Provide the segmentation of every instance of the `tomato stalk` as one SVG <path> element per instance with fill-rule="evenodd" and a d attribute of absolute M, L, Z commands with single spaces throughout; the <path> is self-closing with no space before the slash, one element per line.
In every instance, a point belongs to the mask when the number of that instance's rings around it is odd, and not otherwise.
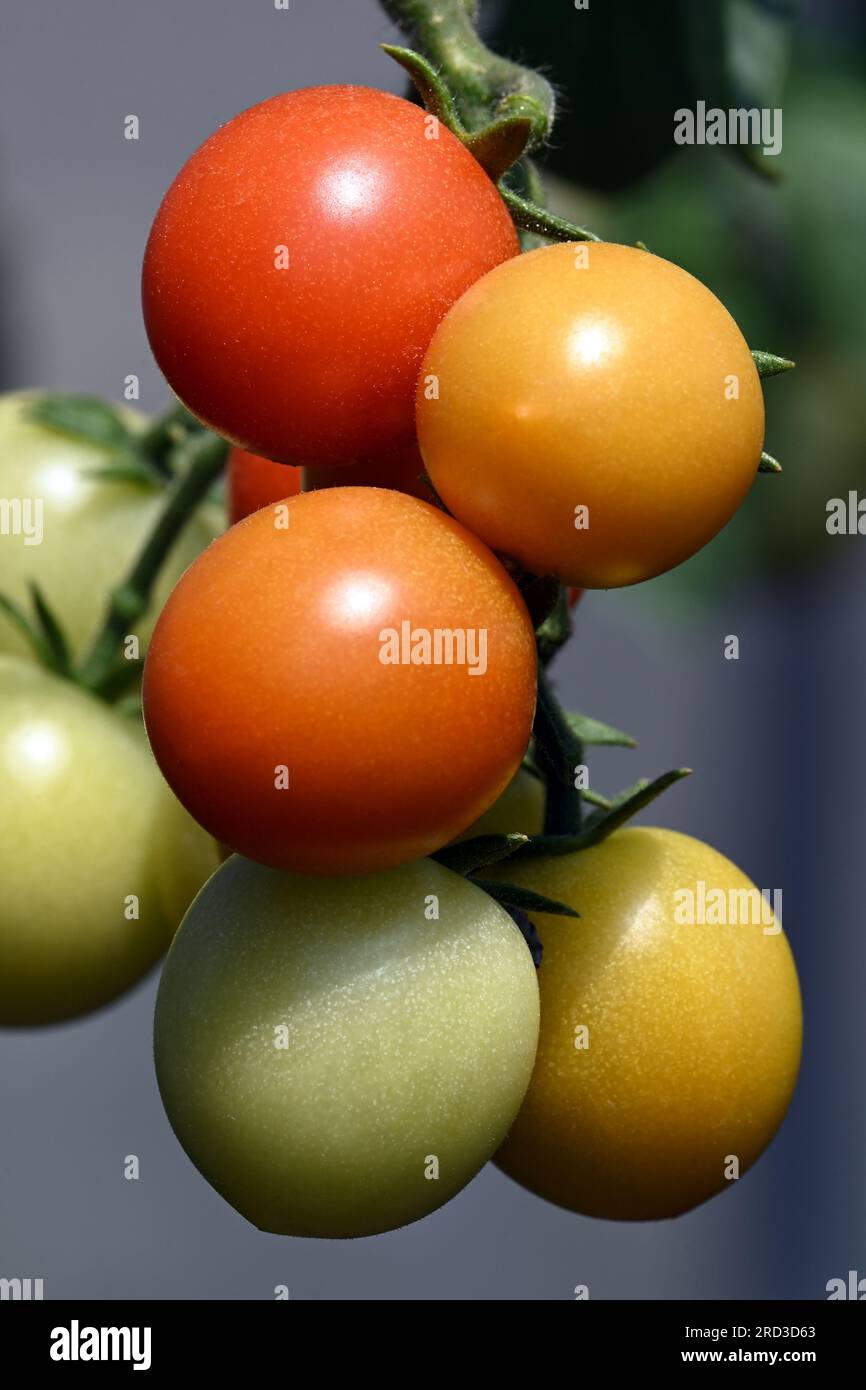
<path fill-rule="evenodd" d="M 147 609 L 153 588 L 165 559 L 188 520 L 223 471 L 228 451 L 227 443 L 215 435 L 201 431 L 188 437 L 178 448 L 177 477 L 155 526 L 127 575 L 111 592 L 103 625 L 75 674 L 76 681 L 97 694 L 114 694 L 126 683 L 130 683 L 140 666 L 136 661 L 125 662 L 119 655 L 120 647 L 131 628 Z M 123 682 L 122 673 L 128 669 L 129 681 Z"/>

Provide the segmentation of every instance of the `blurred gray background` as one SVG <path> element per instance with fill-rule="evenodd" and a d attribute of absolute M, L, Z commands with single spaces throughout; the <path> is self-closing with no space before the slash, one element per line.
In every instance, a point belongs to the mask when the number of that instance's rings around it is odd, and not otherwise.
<path fill-rule="evenodd" d="M 824 504 L 835 492 L 827 421 L 844 430 L 862 408 L 862 379 L 845 404 L 819 406 L 793 428 L 784 419 L 798 382 L 772 383 L 777 434 L 786 438 L 785 478 L 759 479 L 756 487 L 812 493 L 776 525 L 790 551 L 771 565 L 749 518 L 734 523 L 704 563 L 638 590 L 588 595 L 578 613 L 578 637 L 557 670 L 567 703 L 636 734 L 639 750 L 608 752 L 594 760 L 594 782 L 606 792 L 679 764 L 697 769 L 645 818 L 704 838 L 736 861 L 761 885 L 783 888 L 785 925 L 797 956 L 806 1007 L 805 1056 L 789 1118 L 759 1165 L 719 1199 L 675 1222 L 633 1226 L 584 1220 L 539 1201 L 489 1166 L 454 1202 L 418 1225 L 386 1236 L 346 1243 L 283 1239 L 254 1231 L 198 1176 L 169 1131 L 155 1086 L 149 1047 L 155 976 L 107 1012 L 61 1028 L 0 1034 L 0 1275 L 44 1278 L 47 1298 L 267 1299 L 284 1283 L 294 1299 L 570 1299 L 576 1284 L 588 1284 L 592 1298 L 822 1298 L 828 1278 L 866 1270 L 866 1118 L 863 1103 L 866 953 L 862 892 L 866 759 L 862 714 L 866 675 L 866 539 L 825 537 Z M 275 11 L 270 0 L 3 0 L 0 87 L 0 387 L 45 386 L 120 397 L 125 374 L 141 375 L 143 409 L 157 410 L 168 396 L 147 349 L 139 313 L 138 276 L 144 242 L 159 199 L 183 160 L 221 121 L 279 89 L 350 81 L 403 91 L 401 76 L 376 45 L 395 36 L 373 0 L 292 0 L 289 13 Z M 676 203 L 682 167 L 620 198 L 571 190 L 558 195 L 605 231 L 646 211 L 653 249 L 679 260 L 723 292 L 724 266 L 706 266 L 688 235 L 693 209 Z M 788 339 L 764 340 L 773 319 L 761 291 L 734 285 L 727 299 L 753 344 L 797 356 Z M 851 45 L 851 7 L 827 5 L 838 32 L 805 31 L 797 62 Z M 835 207 L 836 224 L 852 255 L 862 216 L 862 204 Z M 803 314 L 797 347 L 821 355 L 816 318 Z M 792 194 L 749 193 L 738 170 L 732 203 L 754 196 L 770 209 Z M 837 144 L 830 137 L 813 161 L 830 178 Z M 848 361 L 855 376 L 863 369 L 861 316 Z M 141 1181 L 123 1180 L 127 1154 L 141 1157 Z M 123 140 L 123 118 L 140 116 L 141 140 Z M 740 661 L 722 659 L 723 637 L 740 637 Z M 860 446 L 853 452 L 846 487 L 862 477 Z M 790 210 L 778 234 L 797 237 Z M 787 305 L 785 284 L 769 289 Z"/>

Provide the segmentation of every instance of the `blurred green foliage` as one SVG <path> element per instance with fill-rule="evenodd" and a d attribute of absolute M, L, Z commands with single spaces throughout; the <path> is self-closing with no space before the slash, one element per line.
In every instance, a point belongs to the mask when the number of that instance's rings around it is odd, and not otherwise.
<path fill-rule="evenodd" d="M 751 345 L 795 359 L 797 371 L 764 383 L 767 412 L 766 449 L 784 464 L 782 476 L 758 476 L 748 502 L 720 537 L 690 562 L 649 586 L 654 601 L 687 602 L 722 594 L 729 583 L 761 573 L 802 572 L 822 561 L 837 561 L 854 541 L 826 535 L 826 501 L 865 486 L 866 442 L 866 61 L 855 25 L 857 11 L 831 2 L 791 25 L 788 0 L 688 0 L 668 5 L 615 0 L 578 12 L 570 5 L 530 5 L 508 0 L 494 43 L 528 61 L 540 61 L 561 92 L 564 113 L 544 165 L 551 207 L 611 240 L 646 243 L 652 251 L 678 263 L 709 285 L 735 316 Z M 754 153 L 750 165 L 773 164 L 777 178 L 765 179 L 723 146 L 683 148 L 673 144 L 674 111 L 701 98 L 713 104 L 782 105 L 783 149 L 776 159 Z M 738 12 L 739 58 L 731 54 L 730 12 Z M 705 50 L 715 32 L 715 62 Z M 790 45 L 790 64 L 778 97 Z M 741 94 L 731 102 L 720 91 Z"/>

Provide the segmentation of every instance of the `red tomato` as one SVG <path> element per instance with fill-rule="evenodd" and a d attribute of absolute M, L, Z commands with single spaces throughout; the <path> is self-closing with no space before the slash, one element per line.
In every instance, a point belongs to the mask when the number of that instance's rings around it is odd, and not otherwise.
<path fill-rule="evenodd" d="M 421 360 L 439 321 L 464 291 L 486 272 L 519 251 L 517 234 L 496 187 L 458 139 L 418 107 L 391 94 L 360 87 L 334 86 L 280 94 L 242 113 L 214 133 L 181 169 L 159 209 L 148 242 L 143 267 L 143 308 L 152 350 L 175 393 L 206 424 L 245 449 L 292 463 L 350 462 L 408 445 L 414 436 L 413 395 Z"/>
<path fill-rule="evenodd" d="M 493 803 L 518 769 L 529 741 L 535 701 L 535 642 L 529 614 L 510 577 L 481 542 L 437 508 L 393 491 L 371 488 L 335 488 L 299 496 L 253 514 L 218 538 L 186 572 L 168 599 L 151 640 L 143 684 L 145 721 L 153 752 L 169 784 L 194 817 L 222 844 L 271 867 L 314 873 L 369 872 L 427 855 L 461 832 Z"/>
<path fill-rule="evenodd" d="M 303 469 L 302 491 L 308 492 L 336 486 L 362 486 L 386 488 L 401 492 L 430 503 L 434 494 L 424 480 L 426 471 L 417 444 L 414 444 L 377 459 L 365 460 L 338 468 L 331 466 L 309 466 Z"/>
<path fill-rule="evenodd" d="M 300 468 L 280 463 L 234 448 L 229 455 L 227 478 L 229 523 L 234 524 L 252 512 L 280 501 L 301 491 L 313 491 L 336 486 L 364 486 L 385 487 L 430 501 L 433 493 L 423 480 L 424 466 L 416 444 L 380 459 L 337 467 L 329 466 Z"/>
<path fill-rule="evenodd" d="M 581 600 L 584 590 L 578 587 L 569 586 L 568 593 L 568 601 L 570 609 L 574 609 Z"/>
<path fill-rule="evenodd" d="M 228 519 L 232 525 L 256 510 L 297 494 L 301 487 L 301 471 L 291 465 L 281 464 L 237 448 L 230 452 L 227 469 Z"/>

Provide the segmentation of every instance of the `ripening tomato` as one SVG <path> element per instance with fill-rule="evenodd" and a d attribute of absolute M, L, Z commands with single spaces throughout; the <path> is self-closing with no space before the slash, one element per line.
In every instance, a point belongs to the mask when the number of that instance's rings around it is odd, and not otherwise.
<path fill-rule="evenodd" d="M 218 863 L 216 846 L 179 805 L 153 766 L 139 720 L 124 716 L 88 694 L 28 662 L 0 655 L 0 1026 L 54 1023 L 89 1011 L 117 997 L 142 977 L 166 949 L 190 901 Z"/>
<path fill-rule="evenodd" d="M 153 751 L 166 778 L 193 816 L 223 844 L 263 864 L 310 873 L 359 873 L 422 857 L 453 838 L 493 802 L 519 767 L 530 737 L 535 697 L 535 643 L 530 617 L 511 578 L 478 540 L 437 508 L 401 494 L 374 488 L 337 488 L 305 494 L 251 515 L 220 537 L 184 575 L 168 601 L 152 638 L 143 683 L 145 720 Z"/>
<path fill-rule="evenodd" d="M 520 250 L 514 225 L 494 184 L 456 137 L 417 106 L 393 95 L 361 87 L 333 85 L 278 95 L 243 112 L 216 131 L 181 169 L 157 213 L 143 260 L 143 305 L 147 332 L 158 363 L 182 402 L 213 429 L 247 450 L 292 463 L 342 463 L 389 452 L 413 440 L 413 394 L 420 361 L 443 314 L 479 276 Z"/>
<path fill-rule="evenodd" d="M 228 522 L 232 525 L 257 510 L 299 493 L 301 489 L 301 470 L 290 465 L 278 463 L 240 449 L 234 448 L 229 455 L 226 471 Z"/>
<path fill-rule="evenodd" d="M 301 491 L 313 491 L 336 486 L 371 486 L 391 488 L 430 501 L 433 494 L 423 480 L 424 466 L 415 444 L 379 459 L 338 466 L 328 465 L 301 469 L 269 460 L 234 448 L 228 457 L 227 478 L 229 522 L 234 524 L 254 511 L 278 502 Z"/>
<path fill-rule="evenodd" d="M 225 1199 L 259 1228 L 281 1234 L 342 1238 L 376 1234 L 414 1221 L 439 1207 L 470 1181 L 494 1151 L 514 1118 L 531 1074 L 538 1034 L 538 989 L 530 953 L 509 915 L 475 885 L 430 860 L 356 878 L 329 879 L 281 874 L 233 855 L 199 894 L 175 939 L 162 975 L 156 1009 L 154 1050 L 159 1087 L 172 1128 L 193 1162 Z"/>
<path fill-rule="evenodd" d="M 42 426 L 28 418 L 28 407 L 39 398 L 37 393 L 19 392 L 0 396 L 0 500 L 20 502 L 26 527 L 7 524 L 0 529 L 0 591 L 26 608 L 30 606 L 29 582 L 36 581 L 60 621 L 74 655 L 81 655 L 104 617 L 108 589 L 121 581 L 156 522 L 165 500 L 162 484 L 99 477 L 99 471 L 112 461 L 108 450 Z M 134 629 L 145 645 L 158 611 L 180 574 L 221 528 L 220 521 L 200 509 L 172 548 L 158 579 L 149 611 Z M 20 632 L 0 612 L 0 653 L 31 656 L 31 649 Z"/>
<path fill-rule="evenodd" d="M 491 874 L 568 903 L 581 913 L 580 921 L 532 913 L 545 950 L 540 970 L 541 1024 L 537 1062 L 524 1105 L 496 1162 L 528 1189 L 574 1211 L 591 1216 L 626 1219 L 656 1219 L 678 1215 L 724 1189 L 762 1154 L 784 1117 L 796 1082 L 801 1048 L 802 1015 L 796 969 L 780 923 L 750 880 L 724 856 L 691 837 L 661 829 L 627 828 L 596 847 L 575 854 L 496 867 Z"/>
<path fill-rule="evenodd" d="M 422 366 L 417 399 L 418 436 L 428 473 L 449 510 L 494 550 L 512 557 L 531 574 L 555 573 L 566 584 L 596 589 L 632 584 L 670 570 L 706 544 L 729 520 L 751 487 L 763 449 L 764 411 L 761 384 L 747 344 L 727 310 L 705 286 L 678 267 L 637 248 L 608 244 L 561 244 L 532 252 L 493 270 L 466 293 L 439 327 Z"/>

